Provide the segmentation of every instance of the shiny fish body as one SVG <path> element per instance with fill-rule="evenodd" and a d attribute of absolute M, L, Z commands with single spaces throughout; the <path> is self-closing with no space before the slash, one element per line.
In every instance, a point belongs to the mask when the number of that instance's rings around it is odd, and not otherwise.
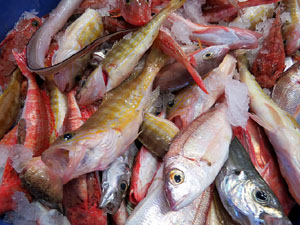
<path fill-rule="evenodd" d="M 4 135 L 11 127 L 15 121 L 19 113 L 21 105 L 20 94 L 21 96 L 21 83 L 22 77 L 21 73 L 19 69 L 16 69 L 13 73 L 12 78 L 7 88 L 0 97 L 0 113 L 1 111 L 0 122 L 1 125 L 0 130 L 0 138 L 1 140 Z"/>
<path fill-rule="evenodd" d="M 118 210 L 126 194 L 126 192 L 129 186 L 132 170 L 131 172 L 133 162 L 137 149 L 134 143 L 129 146 L 129 148 L 123 155 L 119 157 L 113 162 L 111 164 L 108 169 L 104 170 L 102 174 L 102 180 L 101 185 L 102 189 L 101 193 L 101 198 L 99 203 L 99 207 L 105 210 L 108 214 L 115 214 Z"/>
<path fill-rule="evenodd" d="M 300 124 L 300 97 L 299 99 L 300 93 L 300 62 L 297 62 L 291 67 L 286 71 L 285 71 L 283 75 L 277 82 L 274 87 L 272 94 L 272 99 L 283 109 L 295 117 L 298 123 Z"/>
<path fill-rule="evenodd" d="M 171 142 L 175 136 L 179 131 L 179 129 L 170 121 L 153 115 L 149 113 L 145 113 L 144 119 L 140 129 L 141 132 L 139 136 L 139 139 L 145 147 L 157 156 L 162 157 L 164 156 L 169 149 Z"/>
<path fill-rule="evenodd" d="M 112 49 L 101 63 L 102 69 L 108 76 L 107 91 L 111 90 L 120 84 L 123 80 L 127 78 L 137 64 L 139 60 L 143 55 L 150 47 L 157 36 L 160 28 L 170 13 L 180 7 L 184 4 L 185 0 L 172 0 L 167 7 L 158 14 L 147 24 L 120 41 L 114 45 Z"/>
<path fill-rule="evenodd" d="M 96 39 L 103 35 L 104 30 L 101 18 L 99 14 L 96 10 L 92 9 L 87 9 L 81 16 L 68 27 L 63 36 L 59 42 L 59 49 L 56 51 L 52 60 L 54 65 L 61 62 L 74 54 L 92 42 Z M 54 79 L 58 87 L 62 92 L 66 90 L 68 91 L 72 88 L 75 83 L 75 77 L 81 74 L 88 62 L 89 56 L 88 54 L 72 63 L 65 68 L 61 71 L 54 75 Z"/>
<path fill-rule="evenodd" d="M 253 225 L 255 224 L 259 225 L 266 224 L 291 224 L 287 217 L 285 216 L 278 200 L 275 195 L 268 186 L 255 169 L 247 153 L 238 140 L 235 138 L 230 145 L 230 147 L 228 159 L 216 179 L 216 186 L 222 202 L 226 209 L 234 220 L 244 225 L 249 224 Z"/>
<path fill-rule="evenodd" d="M 164 168 L 164 176 L 165 182 L 164 187 L 168 201 L 172 210 L 178 210 L 188 205 L 193 201 L 200 196 L 203 191 L 212 183 L 226 160 L 228 155 L 228 148 L 231 140 L 232 132 L 231 126 L 227 120 L 227 112 L 228 108 L 226 103 L 221 103 L 213 109 L 203 114 L 196 119 L 186 128 L 179 133 L 173 141 L 168 152 L 164 158 L 165 167 Z"/>
<path fill-rule="evenodd" d="M 108 94 L 97 111 L 78 129 L 73 132 L 65 134 L 58 139 L 42 156 L 42 160 L 52 169 L 63 178 L 63 184 L 74 178 L 85 173 L 97 170 L 105 170 L 109 164 L 122 154 L 131 143 L 135 140 L 138 135 L 138 131 L 139 127 L 142 122 L 143 111 L 147 101 L 151 93 L 152 85 L 154 79 L 157 73 L 167 60 L 167 57 L 158 49 L 154 45 L 147 59 L 146 64 L 141 74 L 134 79 L 124 83 Z"/>
<path fill-rule="evenodd" d="M 290 192 L 296 201 L 300 204 L 300 160 L 299 156 L 300 136 L 300 126 L 292 116 L 282 109 L 266 95 L 254 78 L 247 69 L 241 58 L 239 61 L 240 75 L 241 81 L 247 85 L 250 98 L 250 109 L 255 115 L 256 120 L 264 129 L 276 153 L 280 168 L 281 173 L 287 182 Z"/>
<path fill-rule="evenodd" d="M 209 95 L 204 94 L 196 84 L 194 84 L 184 89 L 177 94 L 175 98 L 173 106 L 169 107 L 168 111 L 167 118 L 172 121 L 180 128 L 185 127 L 201 114 L 207 111 L 224 92 L 225 88 L 225 84 L 226 80 L 231 79 L 234 73 L 236 65 L 236 61 L 234 57 L 230 55 L 226 55 L 219 67 L 215 69 L 204 79 L 204 83 L 207 88 Z"/>

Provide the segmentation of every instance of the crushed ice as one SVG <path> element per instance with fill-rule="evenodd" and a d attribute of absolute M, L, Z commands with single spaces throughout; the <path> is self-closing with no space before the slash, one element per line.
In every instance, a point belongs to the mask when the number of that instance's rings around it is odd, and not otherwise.
<path fill-rule="evenodd" d="M 195 23 L 202 24 L 206 24 L 206 21 L 202 14 L 202 5 L 204 5 L 206 1 L 207 0 L 187 0 L 184 5 L 183 7 L 184 11 L 184 15 L 193 22 Z"/>
<path fill-rule="evenodd" d="M 174 36 L 177 41 L 179 41 L 184 44 L 188 44 L 188 45 L 192 44 L 192 42 L 189 37 L 192 31 L 187 28 L 184 24 L 183 22 L 179 21 L 178 22 L 174 22 L 171 28 L 171 32 L 173 36 Z"/>

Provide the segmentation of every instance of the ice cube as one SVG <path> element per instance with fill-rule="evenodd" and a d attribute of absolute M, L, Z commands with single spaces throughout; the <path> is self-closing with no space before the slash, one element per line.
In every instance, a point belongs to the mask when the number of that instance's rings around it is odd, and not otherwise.
<path fill-rule="evenodd" d="M 24 163 L 28 161 L 32 158 L 33 154 L 32 150 L 21 145 L 17 144 L 12 147 L 12 149 L 9 153 L 9 155 L 13 162 L 12 167 L 17 171 L 15 172 L 19 173 L 23 170 L 24 166 Z"/>
<path fill-rule="evenodd" d="M 206 21 L 202 14 L 202 8 L 201 8 L 204 3 L 205 5 L 206 0 L 187 0 L 184 5 L 184 13 L 185 17 L 189 18 L 192 22 L 202 24 L 206 24 Z"/>
<path fill-rule="evenodd" d="M 232 126 L 241 126 L 241 127 L 245 128 L 249 117 L 248 113 L 249 105 L 249 99 L 247 86 L 243 83 L 237 80 L 228 80 L 225 84 L 225 96 L 227 101 L 228 107 L 228 113 L 227 115 L 230 122 Z"/>
<path fill-rule="evenodd" d="M 177 41 L 179 41 L 184 44 L 192 44 L 192 43 L 189 37 L 192 31 L 187 28 L 183 22 L 179 21 L 178 22 L 174 22 L 171 28 L 171 32 L 173 36 L 174 36 Z"/>

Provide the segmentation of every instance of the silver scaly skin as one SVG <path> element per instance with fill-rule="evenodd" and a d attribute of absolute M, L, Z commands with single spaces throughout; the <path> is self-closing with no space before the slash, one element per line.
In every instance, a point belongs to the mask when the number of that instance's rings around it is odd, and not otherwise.
<path fill-rule="evenodd" d="M 281 206 L 275 195 L 263 179 L 255 169 L 247 153 L 238 140 L 234 138 L 230 145 L 229 155 L 228 159 L 221 170 L 216 179 L 216 186 L 223 204 L 228 212 L 234 220 L 244 225 L 252 224 L 251 225 L 281 224 L 287 225 L 292 224 L 284 214 Z"/>

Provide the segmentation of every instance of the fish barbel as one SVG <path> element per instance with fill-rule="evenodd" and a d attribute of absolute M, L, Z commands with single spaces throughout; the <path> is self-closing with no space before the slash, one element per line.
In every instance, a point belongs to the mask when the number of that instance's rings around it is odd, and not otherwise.
<path fill-rule="evenodd" d="M 138 135 L 138 131 L 143 119 L 144 108 L 151 93 L 153 80 L 160 69 L 165 63 L 167 58 L 161 51 L 154 46 L 151 51 L 147 59 L 146 64 L 141 74 L 134 79 L 125 82 L 107 95 L 99 109 L 78 129 L 70 133 L 66 133 L 57 139 L 53 144 L 42 156 L 42 160 L 52 169 L 63 178 L 63 183 L 69 182 L 68 181 L 83 174 L 97 170 L 105 170 L 109 164 L 122 154 L 131 143 L 135 140 Z"/>
<path fill-rule="evenodd" d="M 223 102 L 211 110 L 198 117 L 187 127 L 180 132 L 173 141 L 168 152 L 164 158 L 165 167 L 164 168 L 164 178 L 165 180 L 164 187 L 168 201 L 172 210 L 178 210 L 188 205 L 194 200 L 199 197 L 204 190 L 213 182 L 219 171 L 227 159 L 229 145 L 231 140 L 232 132 L 231 126 L 227 119 L 227 114 L 228 108 L 227 104 Z"/>
<path fill-rule="evenodd" d="M 264 129 L 276 153 L 282 175 L 288 183 L 289 191 L 297 202 L 300 203 L 300 159 L 299 155 L 300 147 L 300 126 L 292 116 L 282 109 L 266 95 L 254 78 L 247 69 L 244 59 L 241 55 L 239 58 L 239 68 L 241 81 L 247 85 L 250 98 L 250 108 L 254 114 L 255 119 Z"/>
<path fill-rule="evenodd" d="M 266 224 L 292 224 L 284 214 L 281 205 L 273 192 L 255 169 L 247 153 L 236 137 L 234 138 L 230 145 L 230 147 L 228 159 L 221 170 L 216 179 L 216 186 L 223 204 L 227 211 L 236 222 L 243 224 L 259 225 Z"/>

